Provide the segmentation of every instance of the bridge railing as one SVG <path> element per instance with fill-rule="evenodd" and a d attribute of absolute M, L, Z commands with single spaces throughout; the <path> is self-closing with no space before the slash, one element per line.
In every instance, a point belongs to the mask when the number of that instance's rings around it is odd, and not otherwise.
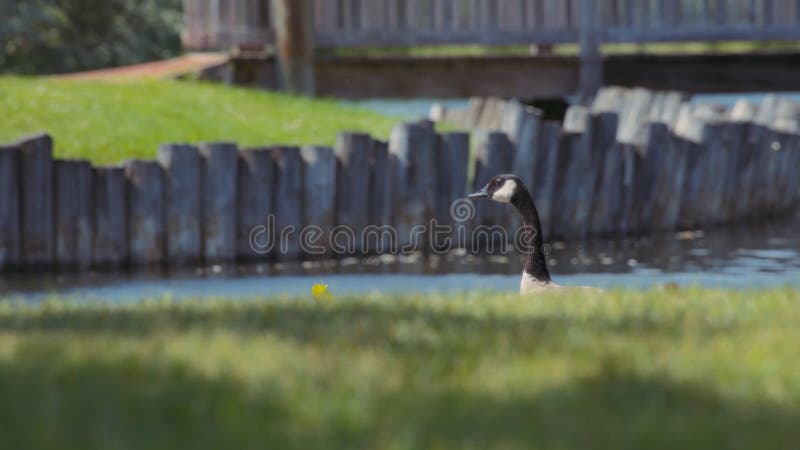
<path fill-rule="evenodd" d="M 579 41 L 582 9 L 582 0 L 310 0 L 313 4 L 315 43 L 317 47 L 395 46 L 453 44 L 479 44 L 490 45 L 533 44 L 544 45 Z M 744 40 L 800 39 L 800 0 L 596 0 L 593 22 L 596 26 L 598 39 L 607 42 L 625 42 Z M 184 0 L 184 45 L 191 49 L 224 48 L 236 45 L 269 45 L 275 40 L 271 0 Z"/>

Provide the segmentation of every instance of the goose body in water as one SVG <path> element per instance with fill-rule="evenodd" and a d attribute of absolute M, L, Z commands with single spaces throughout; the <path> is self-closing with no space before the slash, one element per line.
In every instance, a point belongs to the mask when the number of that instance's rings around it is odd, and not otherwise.
<path fill-rule="evenodd" d="M 526 229 L 524 237 L 524 250 L 526 254 L 526 259 L 520 286 L 520 294 L 530 294 L 557 290 L 572 289 L 597 290 L 590 287 L 563 287 L 553 282 L 546 264 L 546 257 L 543 250 L 543 239 L 539 216 L 531 195 L 522 181 L 516 175 L 505 174 L 494 176 L 481 191 L 468 195 L 469 199 L 485 199 L 503 203 L 509 203 L 515 207 L 521 217 L 523 225 Z"/>

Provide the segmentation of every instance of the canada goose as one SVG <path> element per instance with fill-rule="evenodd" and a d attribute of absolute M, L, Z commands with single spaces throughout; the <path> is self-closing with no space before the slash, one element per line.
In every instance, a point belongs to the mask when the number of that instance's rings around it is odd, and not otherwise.
<path fill-rule="evenodd" d="M 520 285 L 520 293 L 525 294 L 562 289 L 574 289 L 570 287 L 563 287 L 555 283 L 551 279 L 543 249 L 543 241 L 540 221 L 538 213 L 531 195 L 525 185 L 518 176 L 508 174 L 494 176 L 483 189 L 478 192 L 468 195 L 468 199 L 486 199 L 498 202 L 512 204 L 517 210 L 521 217 L 523 226 L 529 230 L 525 236 L 524 250 L 527 255 Z M 574 287 L 578 289 L 585 289 L 596 290 L 595 288 L 585 287 Z"/>

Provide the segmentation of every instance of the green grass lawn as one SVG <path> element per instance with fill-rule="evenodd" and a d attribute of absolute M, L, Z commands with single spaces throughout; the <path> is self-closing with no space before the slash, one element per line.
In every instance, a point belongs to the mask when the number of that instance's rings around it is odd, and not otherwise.
<path fill-rule="evenodd" d="M 665 289 L 646 291 L 617 291 L 590 298 L 583 294 L 522 299 L 515 295 L 483 294 L 443 297 L 340 298 L 320 306 L 310 299 L 237 299 L 175 303 L 160 299 L 130 306 L 77 305 L 57 300 L 41 306 L 0 303 L 0 447 L 12 449 L 392 449 L 709 449 L 787 449 L 800 443 L 800 290 L 737 292 Z"/>
<path fill-rule="evenodd" d="M 339 105 L 332 100 L 312 100 L 284 95 L 209 83 L 156 80 L 121 82 L 82 81 L 37 78 L 0 77 L 0 143 L 13 141 L 26 134 L 41 131 L 49 132 L 55 139 L 55 156 L 63 158 L 88 158 L 97 163 L 116 163 L 131 157 L 154 158 L 158 144 L 170 142 L 195 142 L 221 140 L 235 140 L 242 146 L 290 144 L 305 145 L 331 145 L 340 131 L 363 131 L 386 139 L 392 126 L 400 120 L 361 109 Z"/>
<path fill-rule="evenodd" d="M 638 44 L 634 43 L 606 43 L 601 46 L 602 53 L 609 55 L 620 55 L 641 53 L 664 54 L 702 54 L 739 53 L 769 51 L 800 51 L 800 41 L 721 41 L 719 42 L 659 42 Z M 413 56 L 417 57 L 472 56 L 502 55 L 509 56 L 524 56 L 532 54 L 530 46 L 522 45 L 491 46 L 471 44 L 461 45 L 441 45 L 393 47 L 338 48 L 321 50 L 321 54 L 345 56 Z M 574 56 L 579 53 L 579 44 L 560 44 L 552 46 L 553 55 Z"/>

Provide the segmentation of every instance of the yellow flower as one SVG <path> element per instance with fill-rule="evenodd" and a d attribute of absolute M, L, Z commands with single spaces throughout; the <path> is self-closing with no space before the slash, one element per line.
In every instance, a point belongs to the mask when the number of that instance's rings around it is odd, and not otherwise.
<path fill-rule="evenodd" d="M 312 296 L 315 300 L 320 301 L 329 301 L 332 297 L 328 290 L 328 284 L 323 284 L 321 280 L 319 283 L 314 283 L 311 290 Z"/>

